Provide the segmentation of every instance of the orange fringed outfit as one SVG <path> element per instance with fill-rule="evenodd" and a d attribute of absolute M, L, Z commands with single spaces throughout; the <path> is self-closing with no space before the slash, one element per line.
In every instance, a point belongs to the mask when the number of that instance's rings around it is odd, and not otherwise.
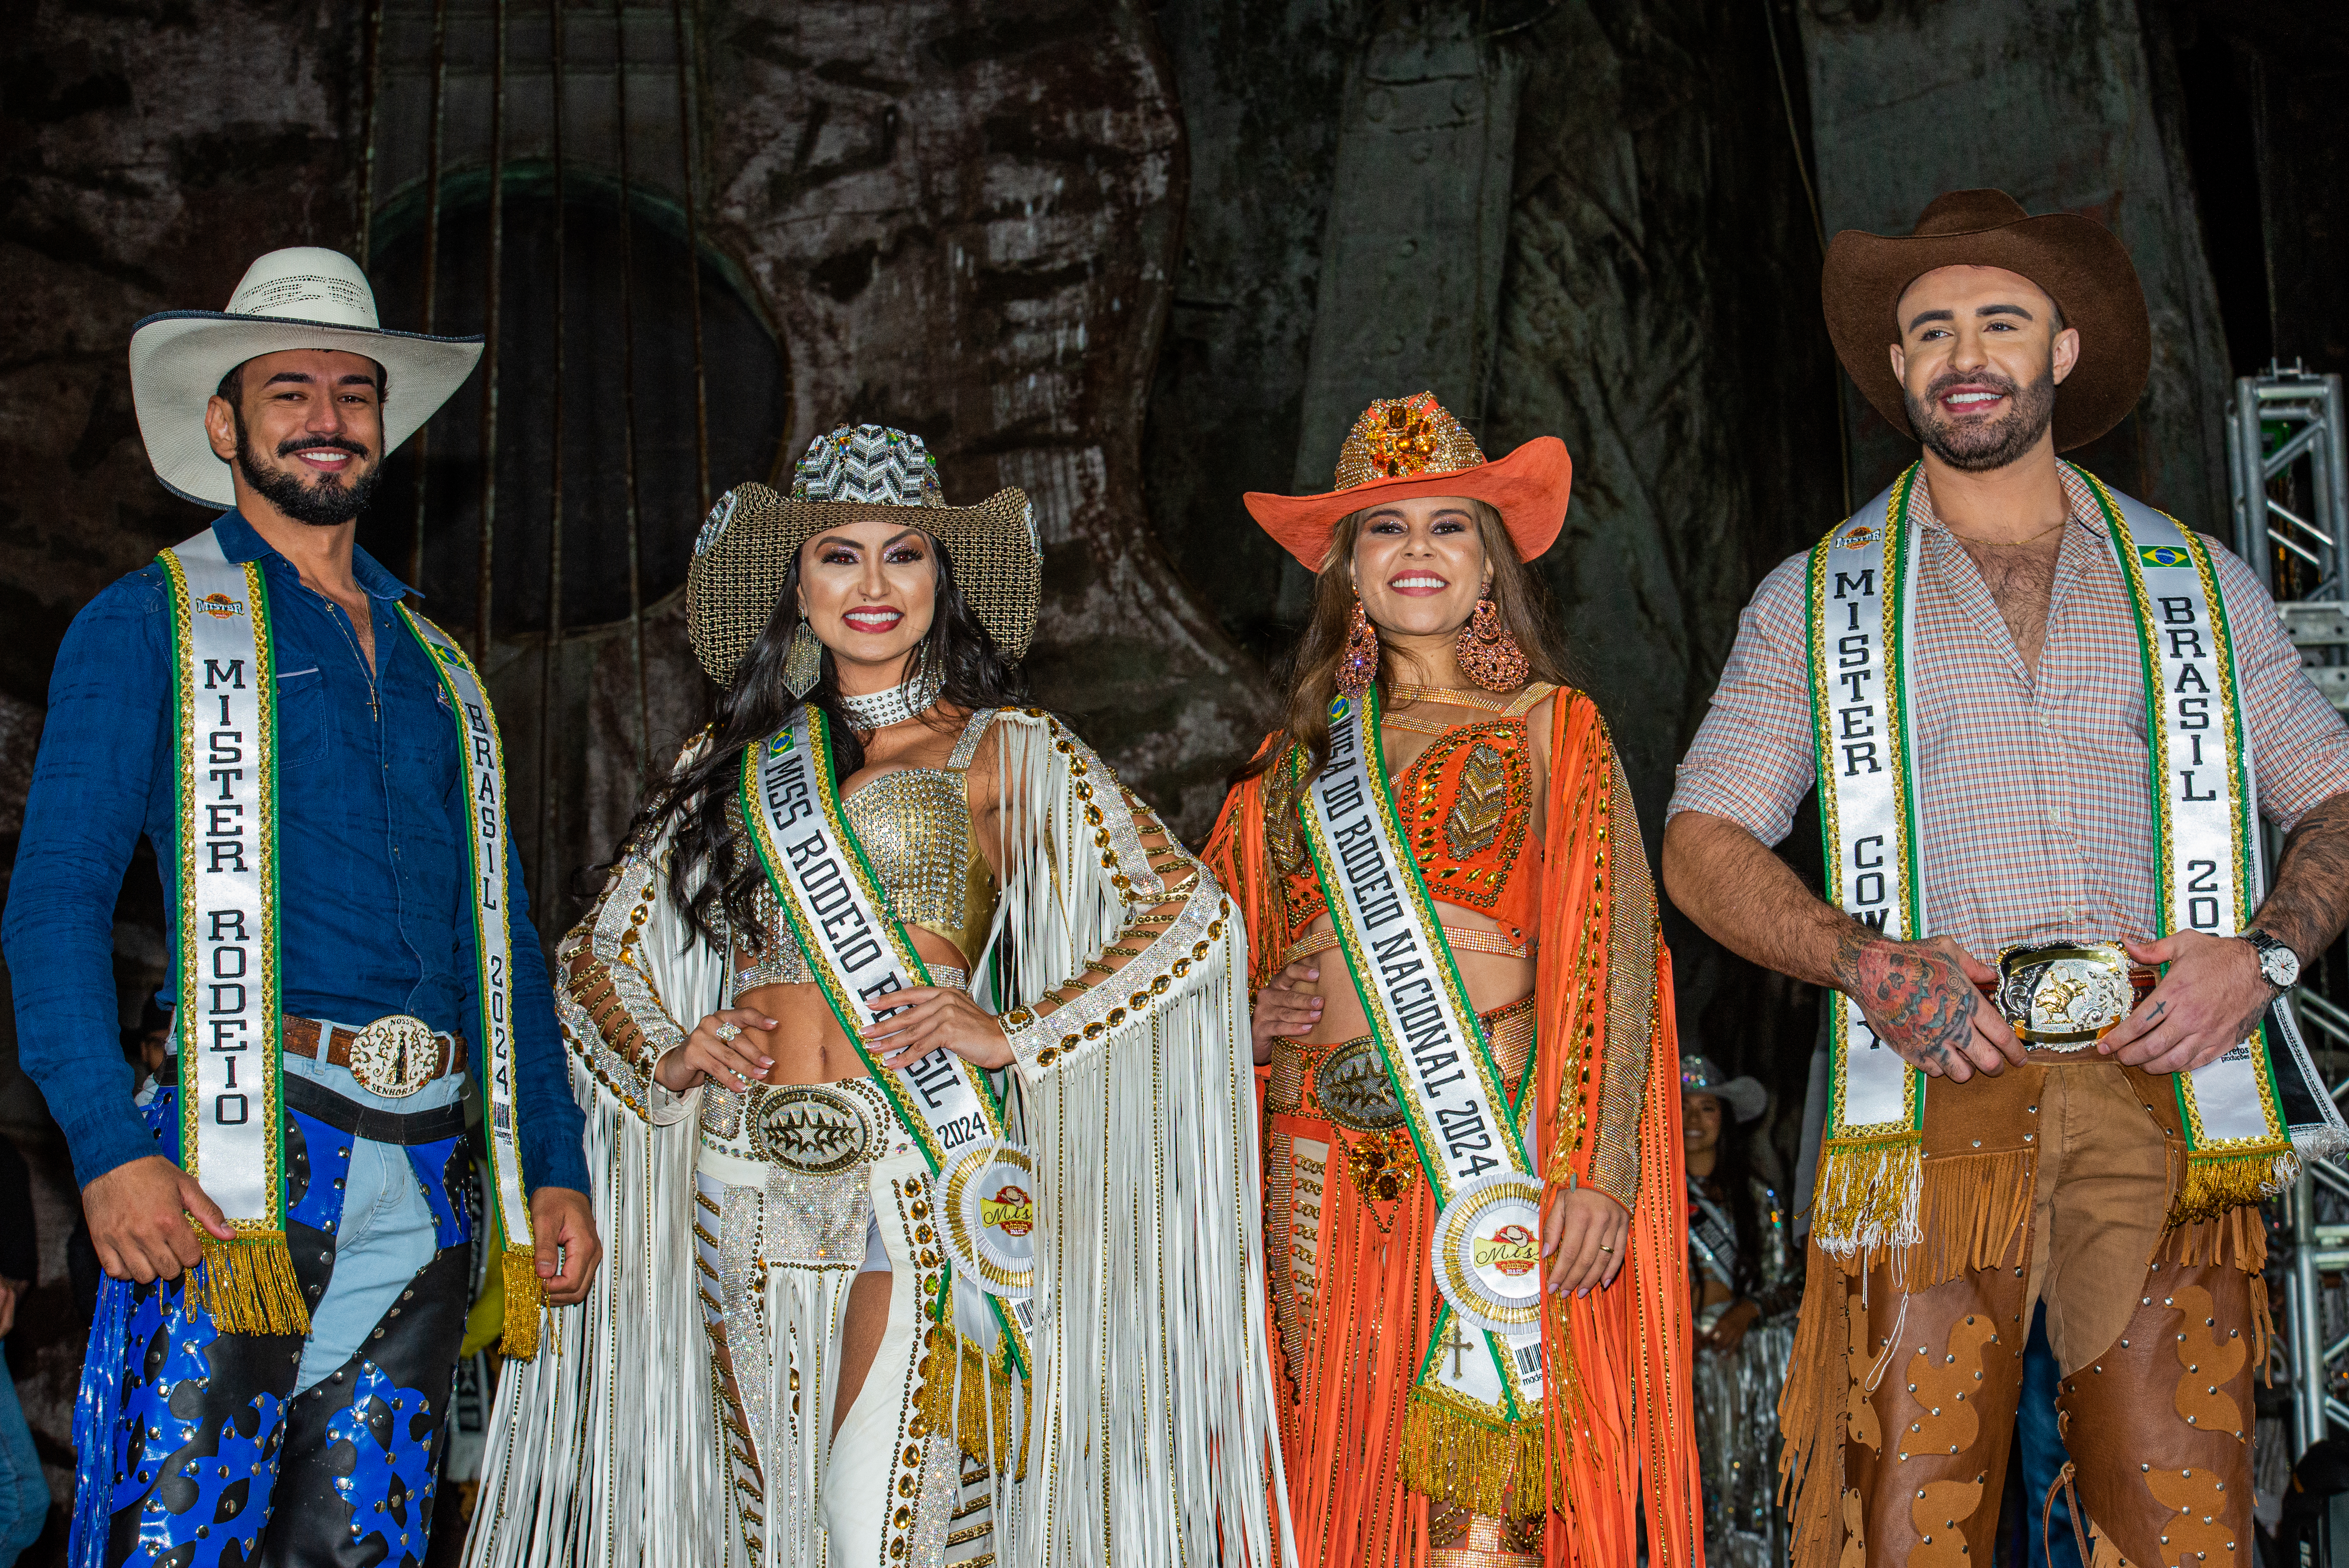
<path fill-rule="evenodd" d="M 1531 1072 L 1533 1094 L 1517 1100 L 1545 1186 L 1595 1185 L 1630 1211 L 1625 1268 L 1603 1292 L 1550 1301 L 1542 1337 L 1548 1398 L 1537 1418 L 1498 1422 L 1421 1382 L 1439 1300 L 1428 1254 L 1436 1206 L 1405 1131 L 1381 1124 L 1376 1051 L 1282 1043 L 1258 1078 L 1265 1096 L 1267 1233 L 1290 1508 L 1300 1559 L 1338 1568 L 1434 1568 L 1517 1561 L 1614 1568 L 1637 1560 L 1636 1517 L 1644 1504 L 1655 1568 L 1702 1568 L 1702 1512 L 1688 1402 L 1690 1335 L 1679 1089 L 1669 955 L 1659 940 L 1654 889 L 1619 765 L 1594 704 L 1565 689 L 1552 705 L 1545 832 L 1531 843 L 1526 698 L 1509 715 L 1450 729 L 1397 782 L 1397 805 L 1433 900 L 1487 913 L 1538 944 L 1531 1032 L 1522 1003 L 1482 1015 L 1511 1095 Z M 1235 788 L 1206 849 L 1207 863 L 1247 914 L 1252 990 L 1275 979 L 1321 909 L 1285 767 Z"/>

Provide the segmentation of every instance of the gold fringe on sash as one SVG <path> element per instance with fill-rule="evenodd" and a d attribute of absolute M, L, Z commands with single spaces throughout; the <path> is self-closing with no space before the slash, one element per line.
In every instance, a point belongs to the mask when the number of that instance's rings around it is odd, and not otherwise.
<path fill-rule="evenodd" d="M 502 1253 L 502 1280 L 503 1297 L 502 1356 L 529 1361 L 537 1356 L 541 1339 L 541 1317 L 543 1302 L 543 1284 L 535 1271 L 535 1253 L 532 1247 L 507 1245 Z"/>
<path fill-rule="evenodd" d="M 1406 1402 L 1399 1470 L 1402 1482 L 1409 1491 L 1491 1517 L 1518 1517 L 1545 1511 L 1548 1505 L 1543 1419 L 1498 1420 L 1475 1403 L 1440 1386 L 1423 1383 L 1411 1390 Z"/>
<path fill-rule="evenodd" d="M 190 1302 L 209 1311 L 221 1333 L 267 1335 L 308 1334 L 311 1324 L 294 1268 L 285 1233 L 282 1231 L 248 1230 L 226 1243 L 200 1233 L 202 1257 L 191 1277 L 188 1292 Z"/>
<path fill-rule="evenodd" d="M 2301 1163 L 2288 1140 L 2240 1152 L 2212 1153 L 2189 1152 L 2183 1183 L 2175 1183 L 2166 1223 L 2174 1228 L 2212 1219 L 2240 1206 L 2257 1203 L 2282 1192 L 2297 1178 Z"/>
<path fill-rule="evenodd" d="M 984 1464 L 999 1465 L 1012 1439 L 1009 1398 L 1012 1377 L 1008 1357 L 1000 1352 L 991 1356 L 966 1335 L 932 1325 L 916 1373 L 923 1379 L 918 1399 L 930 1429 L 954 1432 L 965 1456 Z M 1026 1480 L 1028 1467 L 1027 1441 L 1024 1431 L 1012 1479 Z M 984 1388 L 985 1398 L 957 1397 L 957 1389 Z M 1029 1382 L 1020 1379 L 1024 1396 Z"/>
<path fill-rule="evenodd" d="M 1910 1130 L 1895 1136 L 1864 1140 L 1830 1140 L 1821 1155 L 1814 1197 L 1812 1234 L 1827 1238 L 1837 1253 L 1855 1248 L 1870 1250 L 1889 1243 L 1911 1241 L 1918 1237 L 1918 1212 L 1922 1161 L 1922 1134 Z"/>

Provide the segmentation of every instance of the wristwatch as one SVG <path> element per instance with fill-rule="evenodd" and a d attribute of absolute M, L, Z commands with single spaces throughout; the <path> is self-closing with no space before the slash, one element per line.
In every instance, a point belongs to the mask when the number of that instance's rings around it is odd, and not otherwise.
<path fill-rule="evenodd" d="M 2292 987 L 2299 980 L 2301 966 L 2299 957 L 2290 946 L 2256 927 L 2251 927 L 2240 934 L 2242 938 L 2252 945 L 2258 956 L 2261 972 L 2264 979 L 2280 993 Z"/>

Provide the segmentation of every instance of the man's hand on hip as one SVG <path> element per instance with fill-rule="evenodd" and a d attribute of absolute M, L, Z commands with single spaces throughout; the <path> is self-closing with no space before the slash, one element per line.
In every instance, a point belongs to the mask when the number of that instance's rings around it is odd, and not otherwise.
<path fill-rule="evenodd" d="M 114 1278 L 143 1284 L 174 1278 L 202 1259 L 201 1244 L 191 1218 L 219 1241 L 235 1239 L 222 1212 L 197 1182 L 169 1159 L 157 1155 L 131 1161 L 92 1180 L 83 1190 L 83 1204 L 95 1252 L 104 1270 Z"/>
<path fill-rule="evenodd" d="M 2132 960 L 2146 965 L 2168 964 L 2168 973 L 2136 1009 L 2096 1045 L 2099 1052 L 2157 1075 L 2193 1070 L 2218 1058 L 2251 1034 L 2276 993 L 2261 971 L 2258 951 L 2247 941 L 2186 931 L 2155 942 L 2124 944 Z"/>
<path fill-rule="evenodd" d="M 1837 985 L 1859 1005 L 1878 1038 L 1917 1069 L 1962 1083 L 1977 1071 L 1993 1075 L 2024 1059 L 2023 1047 L 2004 1018 L 1975 985 L 1995 976 L 1947 936 L 1912 944 L 1877 937 L 1855 924 L 1839 943 L 1833 969 Z"/>
<path fill-rule="evenodd" d="M 585 1299 L 602 1253 L 588 1196 L 575 1190 L 543 1186 L 531 1194 L 530 1202 L 536 1269 L 547 1304 L 557 1306 L 574 1305 Z"/>

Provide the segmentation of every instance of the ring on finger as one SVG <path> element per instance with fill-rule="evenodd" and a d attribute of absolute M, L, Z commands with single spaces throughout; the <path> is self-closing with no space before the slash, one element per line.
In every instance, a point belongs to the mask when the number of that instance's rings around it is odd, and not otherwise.
<path fill-rule="evenodd" d="M 730 1043 L 743 1032 L 742 1026 L 729 1021 L 721 1021 L 713 1026 L 711 1032 L 721 1043 Z"/>

